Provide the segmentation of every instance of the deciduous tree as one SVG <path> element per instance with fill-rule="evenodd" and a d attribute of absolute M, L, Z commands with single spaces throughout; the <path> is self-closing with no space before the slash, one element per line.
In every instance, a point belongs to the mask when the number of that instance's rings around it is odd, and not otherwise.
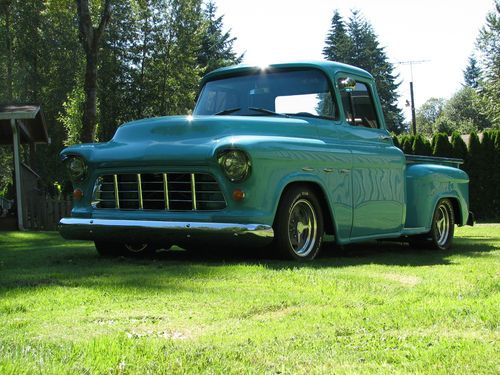
<path fill-rule="evenodd" d="M 99 57 L 99 52 L 104 32 L 111 16 L 111 0 L 104 0 L 102 7 L 100 18 L 96 27 L 93 23 L 88 0 L 76 0 L 79 25 L 80 39 L 85 55 L 86 60 L 85 65 L 85 72 L 84 85 L 85 99 L 82 120 L 81 140 L 84 142 L 94 142 L 97 119 L 97 77 Z"/>

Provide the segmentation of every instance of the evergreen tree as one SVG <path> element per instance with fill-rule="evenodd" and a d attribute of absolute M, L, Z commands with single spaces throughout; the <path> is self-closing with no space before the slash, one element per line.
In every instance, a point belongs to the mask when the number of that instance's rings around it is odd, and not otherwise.
<path fill-rule="evenodd" d="M 393 142 L 394 146 L 401 149 L 400 141 L 398 137 L 398 136 L 393 134 L 392 137 Z"/>
<path fill-rule="evenodd" d="M 237 56 L 233 49 L 233 44 L 237 38 L 230 36 L 230 30 L 224 33 L 223 28 L 223 16 L 216 17 L 217 7 L 213 1 L 209 1 L 204 11 L 204 26 L 201 45 L 198 55 L 198 63 L 202 68 L 202 74 L 206 73 L 221 67 L 240 63 L 243 59 L 243 55 Z"/>
<path fill-rule="evenodd" d="M 465 160 L 467 156 L 467 147 L 461 136 L 459 132 L 455 131 L 452 134 L 451 142 L 452 148 L 452 157 L 461 159 Z"/>
<path fill-rule="evenodd" d="M 424 138 L 421 134 L 417 134 L 414 138 L 412 146 L 412 150 L 413 154 L 418 155 L 431 156 L 432 154 L 432 150 L 430 144 L 430 142 Z"/>
<path fill-rule="evenodd" d="M 448 139 L 448 135 L 445 133 L 438 133 L 436 137 L 434 146 L 433 151 L 433 156 L 442 157 L 452 157 L 453 155 L 453 150 L 451 145 Z"/>
<path fill-rule="evenodd" d="M 403 135 L 402 139 L 401 140 L 401 150 L 406 154 L 413 154 L 413 148 L 412 150 L 413 144 L 413 136 L 409 135 Z"/>
<path fill-rule="evenodd" d="M 332 18 L 331 27 L 325 41 L 325 46 L 323 50 L 323 54 L 326 59 L 350 64 L 364 69 L 368 71 L 373 75 L 377 85 L 377 89 L 388 129 L 396 133 L 400 133 L 404 129 L 402 112 L 397 106 L 397 101 L 398 97 L 397 90 L 399 86 L 396 75 L 394 75 L 394 66 L 390 63 L 383 47 L 381 47 L 377 37 L 372 27 L 361 15 L 358 11 L 353 11 L 347 23 L 344 23 L 338 11 L 335 11 Z"/>
<path fill-rule="evenodd" d="M 493 217 L 498 214 L 495 205 L 498 199 L 498 186 L 494 178 L 498 175 L 497 171 L 499 167 L 495 162 L 498 158 L 495 148 L 495 135 L 493 131 L 489 130 L 483 133 L 483 137 L 481 143 L 481 147 L 482 161 L 481 166 L 482 192 L 481 197 L 483 213 L 484 217 Z"/>
<path fill-rule="evenodd" d="M 464 76 L 464 83 L 465 85 L 474 89 L 478 89 L 479 87 L 479 82 L 481 74 L 481 71 L 474 56 L 470 56 L 468 60 L 468 64 L 466 68 L 463 72 Z"/>
<path fill-rule="evenodd" d="M 494 130 L 493 133 L 494 157 L 492 164 L 493 168 L 493 181 L 490 185 L 493 190 L 494 194 L 493 199 L 493 213 L 492 218 L 498 221 L 500 218 L 500 189 L 497 188 L 500 186 L 500 168 L 497 167 L 500 165 L 500 130 Z"/>
<path fill-rule="evenodd" d="M 329 32 L 325 41 L 325 46 L 323 49 L 323 54 L 326 59 L 332 61 L 347 62 L 347 59 L 352 48 L 351 40 L 347 34 L 346 26 L 339 12 L 335 10 L 333 15 Z"/>
<path fill-rule="evenodd" d="M 468 151 L 468 157 L 466 158 L 466 162 L 463 169 L 469 174 L 469 191 L 470 209 L 475 213 L 476 217 L 482 217 L 482 208 L 481 199 L 483 191 L 483 180 L 481 174 L 481 163 L 485 161 L 482 160 L 481 145 L 477 133 L 473 132 L 469 136 Z"/>
<path fill-rule="evenodd" d="M 498 99 L 500 95 L 500 0 L 495 0 L 495 10 L 488 14 L 486 20 L 486 24 L 481 30 L 477 41 L 477 45 L 482 69 L 482 88 L 479 103 L 482 111 L 488 118 L 492 125 L 498 126 L 500 123 L 500 102 Z"/>

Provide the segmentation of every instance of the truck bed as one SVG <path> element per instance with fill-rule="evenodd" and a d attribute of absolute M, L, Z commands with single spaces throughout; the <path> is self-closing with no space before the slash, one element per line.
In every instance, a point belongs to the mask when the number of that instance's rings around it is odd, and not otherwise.
<path fill-rule="evenodd" d="M 464 163 L 463 159 L 454 158 L 440 157 L 427 156 L 419 155 L 405 154 L 406 162 L 408 164 L 436 164 L 453 167 L 458 168 Z"/>

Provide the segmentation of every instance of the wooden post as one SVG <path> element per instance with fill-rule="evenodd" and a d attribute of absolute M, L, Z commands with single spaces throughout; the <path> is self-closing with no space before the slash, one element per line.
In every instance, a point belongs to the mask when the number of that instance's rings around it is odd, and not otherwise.
<path fill-rule="evenodd" d="M 18 228 L 21 232 L 25 230 L 24 225 L 24 218 L 22 186 L 21 164 L 20 153 L 20 137 L 18 128 L 15 119 L 11 119 L 11 125 L 13 137 L 14 163 L 15 174 L 16 184 L 16 196 L 17 214 Z"/>

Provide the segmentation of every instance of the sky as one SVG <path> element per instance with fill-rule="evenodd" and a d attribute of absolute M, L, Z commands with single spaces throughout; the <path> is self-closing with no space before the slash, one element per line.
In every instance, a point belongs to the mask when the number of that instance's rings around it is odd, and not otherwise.
<path fill-rule="evenodd" d="M 226 28 L 231 30 L 231 35 L 237 38 L 234 47 L 236 52 L 245 54 L 244 63 L 259 65 L 290 61 L 323 59 L 322 52 L 334 10 L 338 9 L 345 20 L 349 17 L 352 9 L 357 9 L 372 25 L 380 43 L 384 47 L 390 62 L 394 63 L 406 61 L 425 61 L 413 66 L 413 75 L 415 102 L 417 108 L 431 97 L 449 98 L 460 88 L 463 81 L 463 71 L 474 48 L 476 39 L 489 11 L 494 9 L 494 0 L 270 0 L 215 0 L 219 15 L 224 15 L 223 21 Z M 394 65 L 401 81 L 399 105 L 408 120 L 411 116 L 409 108 L 405 107 L 406 100 L 410 100 L 409 84 L 411 80 L 410 65 Z"/>

